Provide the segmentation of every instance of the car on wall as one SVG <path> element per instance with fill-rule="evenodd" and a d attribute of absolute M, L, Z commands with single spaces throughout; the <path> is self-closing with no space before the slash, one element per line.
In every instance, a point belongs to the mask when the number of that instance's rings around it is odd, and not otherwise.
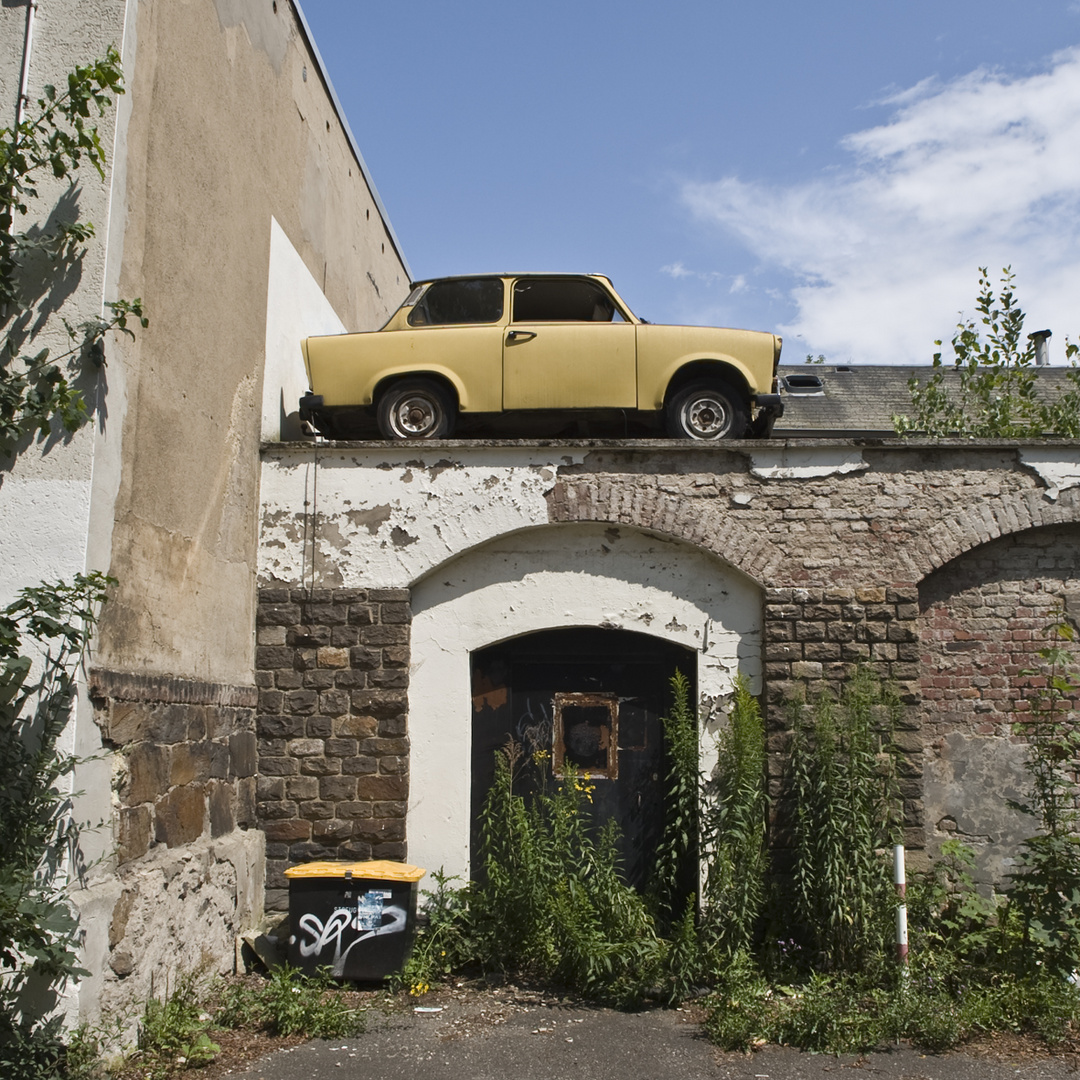
<path fill-rule="evenodd" d="M 451 436 L 459 419 L 475 416 L 519 418 L 573 414 L 583 416 L 630 415 L 652 427 L 661 424 L 671 438 L 703 440 L 767 436 L 782 410 L 776 377 L 782 341 L 771 333 L 721 328 L 651 324 L 636 317 L 603 275 L 523 274 L 445 277 L 413 284 L 405 301 L 380 331 L 304 338 L 301 345 L 311 390 L 300 401 L 300 417 L 328 437 L 342 437 L 358 416 L 373 417 L 385 439 L 431 439 Z"/>

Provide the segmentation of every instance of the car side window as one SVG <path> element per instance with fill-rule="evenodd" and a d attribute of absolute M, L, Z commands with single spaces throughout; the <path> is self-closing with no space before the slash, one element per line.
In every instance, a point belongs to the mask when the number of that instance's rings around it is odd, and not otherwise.
<path fill-rule="evenodd" d="M 609 294 L 596 282 L 582 278 L 523 278 L 515 282 L 513 293 L 512 322 L 623 322 L 627 321 Z"/>
<path fill-rule="evenodd" d="M 501 319 L 503 311 L 503 281 L 499 278 L 478 278 L 437 282 L 431 285 L 415 305 L 407 320 L 410 326 L 454 325 L 496 322 Z"/>

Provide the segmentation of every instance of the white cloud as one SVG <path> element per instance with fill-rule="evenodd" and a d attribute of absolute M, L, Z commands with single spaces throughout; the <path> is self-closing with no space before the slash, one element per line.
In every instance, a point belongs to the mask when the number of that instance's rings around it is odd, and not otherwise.
<path fill-rule="evenodd" d="M 693 272 L 689 270 L 680 262 L 666 265 L 661 268 L 661 272 L 665 273 L 676 279 L 693 276 Z"/>
<path fill-rule="evenodd" d="M 927 80 L 886 100 L 896 110 L 888 123 L 852 134 L 841 143 L 852 158 L 846 168 L 798 185 L 779 187 L 727 177 L 714 182 L 683 184 L 682 198 L 695 214 L 735 232 L 762 263 L 794 274 L 800 283 L 790 292 L 798 314 L 783 330 L 836 361 L 919 363 L 929 361 L 935 337 L 949 338 L 961 310 L 972 313 L 979 265 L 989 266 L 992 275 L 1007 264 L 1017 273 L 1018 295 L 1033 328 L 1052 327 L 1057 341 L 1080 330 L 1080 50 L 1075 48 L 1055 55 L 1042 72 L 1016 77 L 981 69 L 946 84 Z"/>

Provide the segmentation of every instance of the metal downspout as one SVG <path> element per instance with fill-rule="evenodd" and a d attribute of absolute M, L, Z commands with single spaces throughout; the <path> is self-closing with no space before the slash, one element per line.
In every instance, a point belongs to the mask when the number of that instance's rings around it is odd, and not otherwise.
<path fill-rule="evenodd" d="M 32 50 L 34 22 L 39 0 L 28 0 L 26 24 L 20 82 L 16 114 L 16 122 L 13 141 L 18 142 L 18 129 L 22 122 L 26 105 L 28 101 L 27 94 L 31 54 Z"/>

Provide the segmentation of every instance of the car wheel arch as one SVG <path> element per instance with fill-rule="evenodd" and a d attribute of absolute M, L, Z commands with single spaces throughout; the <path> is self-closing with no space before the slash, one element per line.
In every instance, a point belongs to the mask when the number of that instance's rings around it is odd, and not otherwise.
<path fill-rule="evenodd" d="M 690 383 L 711 379 L 725 384 L 743 394 L 748 405 L 751 397 L 750 385 L 746 375 L 738 365 L 725 360 L 710 358 L 708 359 L 697 359 L 681 364 L 670 377 L 664 392 L 664 409 L 668 405 L 672 397 Z"/>
<path fill-rule="evenodd" d="M 467 408 L 467 394 L 463 385 L 448 373 L 441 370 L 416 370 L 410 369 L 395 372 L 382 376 L 372 389 L 372 402 L 376 407 L 380 399 L 393 385 L 405 380 L 422 379 L 440 384 L 452 397 L 456 407 L 460 411 Z"/>

